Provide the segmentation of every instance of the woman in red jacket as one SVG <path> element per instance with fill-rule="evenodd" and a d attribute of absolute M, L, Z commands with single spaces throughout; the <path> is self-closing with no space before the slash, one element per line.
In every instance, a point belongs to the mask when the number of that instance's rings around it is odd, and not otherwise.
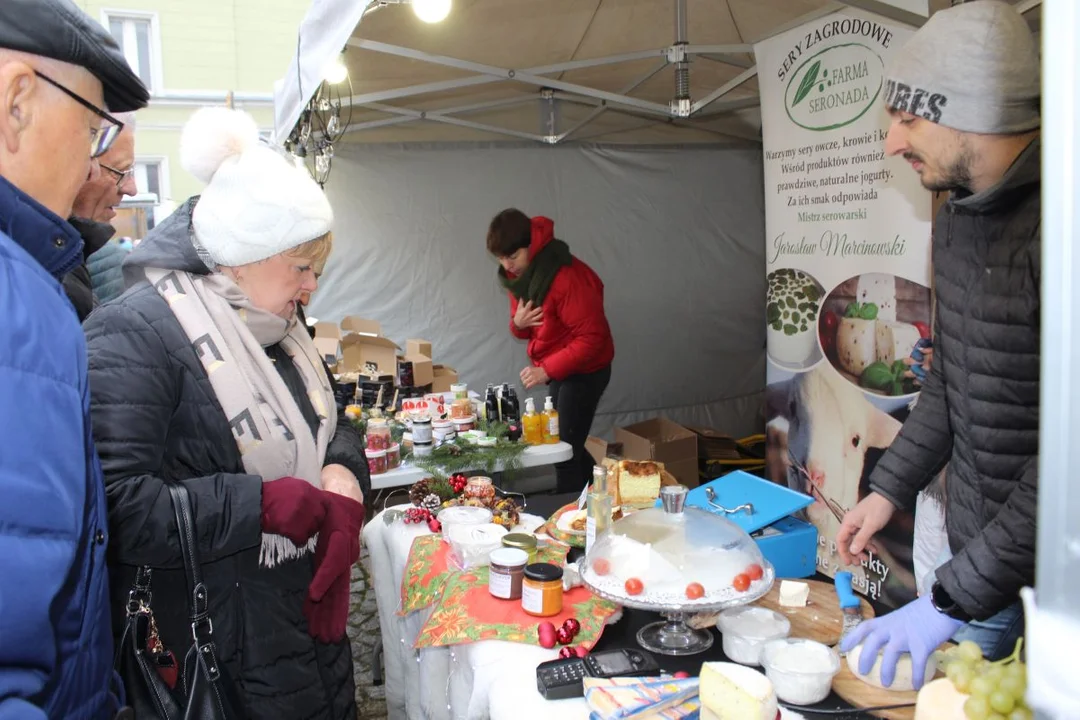
<path fill-rule="evenodd" d="M 580 491 L 590 479 L 593 461 L 585 449 L 585 443 L 600 399 L 610 380 L 614 348 L 611 332 L 604 312 L 603 283 L 590 267 L 572 255 L 566 243 L 553 237 L 553 221 L 545 217 L 530 218 L 516 208 L 501 211 L 491 222 L 487 237 L 487 249 L 500 263 L 499 277 L 510 296 L 510 330 L 518 338 L 528 340 L 527 351 L 532 364 L 521 371 L 521 380 L 527 390 L 546 383 L 559 415 L 560 438 L 574 447 L 572 459 L 556 465 L 557 487 L 560 492 Z"/>

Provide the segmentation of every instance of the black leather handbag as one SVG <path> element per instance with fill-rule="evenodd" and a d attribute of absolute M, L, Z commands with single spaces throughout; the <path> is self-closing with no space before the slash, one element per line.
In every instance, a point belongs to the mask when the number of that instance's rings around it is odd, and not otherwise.
<path fill-rule="evenodd" d="M 136 720 L 246 720 L 236 690 L 219 658 L 214 642 L 207 590 L 202 577 L 190 498 L 185 487 L 174 484 L 169 487 L 177 523 L 190 596 L 189 607 L 193 643 L 186 653 L 182 668 L 177 667 L 173 655 L 164 648 L 158 636 L 151 605 L 151 567 L 139 567 L 129 596 L 124 631 L 117 650 L 116 669 L 125 686 L 128 706 L 134 710 Z M 175 691 L 165 680 L 162 672 L 174 674 L 177 681 Z"/>

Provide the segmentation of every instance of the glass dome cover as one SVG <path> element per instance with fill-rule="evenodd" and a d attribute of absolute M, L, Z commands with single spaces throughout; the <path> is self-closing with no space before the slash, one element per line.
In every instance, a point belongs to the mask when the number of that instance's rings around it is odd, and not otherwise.
<path fill-rule="evenodd" d="M 665 486 L 660 493 L 664 506 L 646 509 L 616 520 L 608 532 L 597 540 L 582 563 L 582 581 L 598 595 L 629 607 L 658 611 L 694 612 L 711 611 L 750 603 L 767 593 L 774 581 L 774 571 L 748 533 L 728 518 L 697 508 L 684 507 L 687 489 L 683 486 Z"/>

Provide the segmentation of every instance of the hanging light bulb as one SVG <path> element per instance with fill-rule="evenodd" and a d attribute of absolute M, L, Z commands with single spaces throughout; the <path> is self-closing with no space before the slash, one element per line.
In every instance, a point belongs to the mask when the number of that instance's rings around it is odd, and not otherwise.
<path fill-rule="evenodd" d="M 317 175 L 324 176 L 329 172 L 331 159 L 328 153 L 324 152 L 320 152 L 316 154 L 315 161 L 315 168 Z"/>
<path fill-rule="evenodd" d="M 348 70 L 344 60 L 344 53 L 340 53 L 331 60 L 325 67 L 323 73 L 324 79 L 331 84 L 337 84 L 342 82 L 348 77 Z"/>
<path fill-rule="evenodd" d="M 452 0 L 413 0 L 412 4 L 414 12 L 419 19 L 427 23 L 435 23 L 440 22 L 447 17 L 451 9 Z"/>
<path fill-rule="evenodd" d="M 333 137 L 337 135 L 340 129 L 340 106 L 334 108 L 333 113 L 327 123 L 327 134 Z"/>

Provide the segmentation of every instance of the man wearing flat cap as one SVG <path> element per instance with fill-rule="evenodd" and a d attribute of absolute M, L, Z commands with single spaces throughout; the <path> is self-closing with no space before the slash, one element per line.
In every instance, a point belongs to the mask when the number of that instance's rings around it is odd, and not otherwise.
<path fill-rule="evenodd" d="M 0 717 L 24 719 L 110 720 L 118 715 L 122 691 L 115 685 L 106 570 L 107 519 L 102 474 L 91 434 L 85 341 L 77 318 L 59 280 L 82 261 L 82 239 L 67 221 L 76 195 L 87 179 L 101 172 L 96 158 L 106 151 L 122 127 L 109 112 L 133 111 L 146 105 L 149 93 L 128 66 L 114 39 L 69 0 L 1 0 L 0 5 Z"/>
<path fill-rule="evenodd" d="M 910 655 L 916 688 L 931 653 L 946 640 L 975 642 L 988 660 L 1010 655 L 1025 626 L 1018 591 L 1034 583 L 1038 478 L 1041 266 L 1040 63 L 1035 39 L 1015 8 L 999 0 L 976 0 L 935 13 L 895 56 L 882 96 L 892 120 L 885 145 L 885 153 L 905 159 L 928 190 L 951 192 L 935 221 L 932 256 L 937 301 L 935 351 L 918 403 L 869 480 L 873 492 L 846 515 L 835 540 L 846 563 L 860 557 L 897 508 L 908 507 L 946 464 L 946 528 L 948 538 L 928 592 L 902 608 L 862 624 L 844 638 L 842 651 L 861 643 L 860 672 L 869 672 L 881 649 L 882 682 L 891 686 L 900 657 Z"/>

